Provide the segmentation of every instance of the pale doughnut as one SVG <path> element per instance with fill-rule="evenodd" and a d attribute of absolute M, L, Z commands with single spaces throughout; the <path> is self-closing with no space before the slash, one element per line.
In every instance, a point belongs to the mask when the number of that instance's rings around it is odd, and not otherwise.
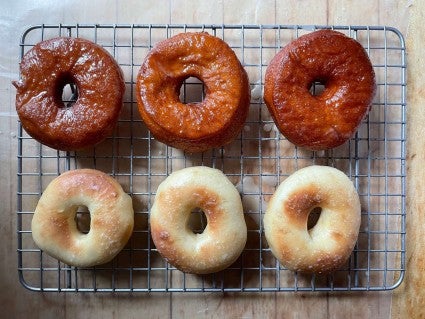
<path fill-rule="evenodd" d="M 246 243 L 247 233 L 240 196 L 235 187 L 221 171 L 206 167 L 190 167 L 172 173 L 159 185 L 150 214 L 151 234 L 156 247 L 161 255 L 171 264 L 185 272 L 200 274 L 216 272 L 228 267 L 239 257 Z M 207 226 L 201 234 L 196 234 L 189 228 L 188 223 L 191 212 L 196 208 L 200 209 L 205 213 L 207 220 Z"/>
<path fill-rule="evenodd" d="M 353 184 L 344 173 L 334 168 L 325 166 L 311 166 L 299 170 L 292 174 L 281 184 L 271 198 L 264 216 L 264 228 L 267 241 L 274 256 L 279 260 L 282 265 L 291 270 L 312 273 L 328 273 L 341 267 L 348 259 L 357 240 L 360 225 L 361 211 L 359 197 Z M 308 231 L 307 227 L 308 215 L 316 207 L 321 207 L 321 214 L 315 226 Z"/>
<path fill-rule="evenodd" d="M 32 236 L 38 247 L 53 257 L 69 265 L 85 267 L 106 263 L 115 257 L 122 249 L 129 239 L 133 229 L 134 217 L 131 197 L 125 193 L 116 180 L 102 172 L 90 169 L 79 169 L 65 172 L 53 180 L 44 191 L 37 205 L 32 221 Z M 75 219 L 76 213 L 79 206 L 86 206 L 90 213 L 90 231 L 85 235 L 78 230 Z"/>

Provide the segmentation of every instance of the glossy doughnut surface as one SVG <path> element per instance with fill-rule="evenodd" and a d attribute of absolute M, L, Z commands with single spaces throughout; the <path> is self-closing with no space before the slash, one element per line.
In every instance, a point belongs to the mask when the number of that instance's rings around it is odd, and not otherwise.
<path fill-rule="evenodd" d="M 250 102 L 250 90 L 248 76 L 232 49 L 223 40 L 204 32 L 197 33 L 182 33 L 160 42 L 150 51 L 142 65 L 137 78 L 137 98 L 139 111 L 143 120 L 156 139 L 164 143 L 188 152 L 200 152 L 227 144 L 237 137 L 243 126 L 247 116 Z M 180 87 L 186 78 L 195 77 L 204 83 L 205 98 L 200 103 L 184 103 L 179 100 Z"/>
<path fill-rule="evenodd" d="M 340 33 L 332 30 L 320 30 L 302 36 L 285 46 L 271 61 L 266 71 L 264 99 L 273 118 L 280 132 L 291 142 L 296 145 L 311 150 L 323 150 L 337 147 L 349 139 L 356 131 L 361 122 L 370 109 L 376 87 L 374 70 L 366 52 L 359 42 Z M 316 81 L 324 84 L 325 88 L 321 94 L 313 95 L 310 91 L 311 84 Z"/>
<path fill-rule="evenodd" d="M 40 142 L 46 145 L 59 150 L 76 150 L 92 146 L 106 138 L 112 131 L 117 121 L 122 105 L 125 86 L 122 72 L 115 60 L 103 47 L 84 39 L 67 37 L 60 37 L 40 42 L 25 54 L 20 64 L 21 79 L 13 83 L 17 89 L 16 100 L 16 109 L 23 127 L 27 133 Z M 75 84 L 78 96 L 74 104 L 66 105 L 62 100 L 62 90 L 68 84 Z"/>

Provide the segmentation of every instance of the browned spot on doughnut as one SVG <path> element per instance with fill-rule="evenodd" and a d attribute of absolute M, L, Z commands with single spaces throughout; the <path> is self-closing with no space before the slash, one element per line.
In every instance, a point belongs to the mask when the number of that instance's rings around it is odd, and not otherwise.
<path fill-rule="evenodd" d="M 208 226 L 213 232 L 218 226 L 217 224 L 222 216 L 223 212 L 219 207 L 221 203 L 220 198 L 218 194 L 204 187 L 187 186 L 185 187 L 179 187 L 171 188 L 167 191 L 158 193 L 156 201 L 161 207 L 161 210 L 174 214 L 174 211 L 176 203 L 180 203 L 183 199 L 189 202 L 192 209 L 199 208 L 204 212 L 208 220 Z M 177 220 L 181 216 L 174 216 Z M 191 213 L 188 211 L 187 216 Z"/>
<path fill-rule="evenodd" d="M 168 240 L 169 238 L 169 233 L 166 231 L 161 231 L 159 234 L 159 238 L 162 240 Z"/>
<path fill-rule="evenodd" d="M 187 256 L 184 256 L 180 248 L 175 248 L 180 239 L 174 237 L 173 232 L 169 232 L 166 228 L 165 224 L 169 224 L 171 220 L 175 221 L 179 219 L 185 219 L 184 215 L 189 216 L 191 211 L 179 212 L 175 210 L 175 203 L 183 200 L 190 203 L 189 207 L 201 209 L 205 214 L 208 220 L 208 231 L 212 234 L 219 233 L 222 228 L 220 226 L 220 217 L 224 213 L 219 207 L 221 201 L 218 194 L 204 187 L 187 186 L 182 188 L 178 187 L 171 188 L 165 192 L 159 192 L 155 200 L 157 204 L 161 205 L 163 210 L 165 219 L 162 222 L 156 219 L 151 219 L 151 234 L 156 247 L 161 254 L 167 261 L 183 271 L 190 271 L 184 267 L 187 263 Z M 207 264 L 215 263 L 217 248 L 209 244 L 200 246 L 198 254 L 206 259 Z"/>
<path fill-rule="evenodd" d="M 120 222 L 120 217 L 115 214 L 111 213 L 111 214 L 92 217 L 91 222 L 91 227 L 102 232 L 107 236 L 115 237 L 114 236 L 115 230 L 120 227 L 121 227 Z"/>
<path fill-rule="evenodd" d="M 61 175 L 58 180 L 60 184 L 60 189 L 65 197 L 70 197 L 82 192 L 83 189 L 85 195 L 97 200 L 114 201 L 118 198 L 118 194 L 121 187 L 117 182 L 109 178 L 109 175 L 89 170 L 72 170 L 74 171 L 69 171 Z"/>
<path fill-rule="evenodd" d="M 294 254 L 293 254 L 290 246 L 282 244 L 282 246 L 280 248 L 280 255 L 284 257 L 286 261 L 291 262 L 294 258 Z M 285 242 L 281 240 L 280 242 L 283 243 Z"/>
<path fill-rule="evenodd" d="M 167 262 L 171 263 L 174 265 L 180 265 L 180 261 L 178 253 L 174 247 L 174 242 L 175 242 L 173 238 L 168 231 L 164 230 L 164 228 L 158 223 L 151 221 L 151 235 L 157 249 L 163 258 L 167 260 Z"/>
<path fill-rule="evenodd" d="M 335 241 L 339 243 L 343 241 L 344 237 L 341 233 L 333 231 L 332 231 L 330 235 Z"/>
<path fill-rule="evenodd" d="M 75 252 L 76 248 L 73 242 L 69 225 L 67 218 L 65 216 L 51 215 L 49 218 L 49 223 L 48 223 L 51 227 L 45 229 L 46 232 L 49 232 L 48 237 L 51 238 L 56 238 L 58 246 L 62 249 L 69 250 Z"/>
<path fill-rule="evenodd" d="M 218 208 L 220 204 L 220 199 L 218 195 L 210 190 L 203 188 L 198 187 L 197 189 L 193 188 L 193 194 L 194 204 L 204 212 L 207 217 L 209 222 L 212 222 L 219 218 L 222 213 Z"/>
<path fill-rule="evenodd" d="M 166 247 L 174 241 L 172 237 L 168 231 L 164 229 L 164 227 L 158 223 L 154 222 L 151 222 L 151 234 L 156 246 L 162 246 Z"/>
<path fill-rule="evenodd" d="M 312 186 L 308 188 L 305 188 L 302 192 L 300 191 L 292 194 L 284 203 L 283 209 L 287 217 L 290 221 L 289 222 L 293 223 L 298 226 L 302 226 L 306 223 L 308 215 L 313 208 L 319 206 L 322 201 L 322 197 L 319 190 L 316 187 Z"/>

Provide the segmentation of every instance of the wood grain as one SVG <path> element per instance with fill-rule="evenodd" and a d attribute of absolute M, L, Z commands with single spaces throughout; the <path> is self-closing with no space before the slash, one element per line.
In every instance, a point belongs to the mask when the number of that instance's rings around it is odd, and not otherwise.
<path fill-rule="evenodd" d="M 425 77 L 425 61 L 423 57 L 425 50 L 424 42 L 423 25 L 425 17 L 425 4 L 417 0 L 412 6 L 407 36 L 408 66 L 408 110 L 407 114 L 408 132 L 407 172 L 408 176 L 407 190 L 406 233 L 407 231 L 406 250 L 407 271 L 403 284 L 394 293 L 392 308 L 392 318 L 425 318 L 425 297 L 424 293 L 425 281 L 425 240 L 425 198 L 424 194 L 425 186 L 425 173 L 424 169 L 425 153 Z"/>

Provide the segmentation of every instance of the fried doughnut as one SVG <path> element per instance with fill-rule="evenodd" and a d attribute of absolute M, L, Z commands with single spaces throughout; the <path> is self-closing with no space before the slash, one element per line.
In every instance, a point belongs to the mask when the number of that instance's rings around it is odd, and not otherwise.
<path fill-rule="evenodd" d="M 45 145 L 60 150 L 76 150 L 92 146 L 106 138 L 112 131 L 117 121 L 121 109 L 125 87 L 122 72 L 112 56 L 100 46 L 87 40 L 79 38 L 61 37 L 40 42 L 25 54 L 20 64 L 21 80 L 13 83 L 17 89 L 16 100 L 16 109 L 23 127 L 29 135 Z M 71 105 L 65 105 L 62 99 L 62 91 L 67 84 L 76 84 L 78 99 Z"/>
<path fill-rule="evenodd" d="M 160 42 L 150 51 L 142 65 L 137 78 L 136 88 L 139 111 L 143 120 L 156 139 L 164 143 L 191 153 L 200 152 L 229 143 L 239 134 L 247 117 L 250 101 L 250 90 L 248 76 L 232 49 L 222 39 L 203 33 L 182 33 Z M 182 103 L 179 98 L 180 87 L 186 78 L 196 77 L 205 84 L 205 99 L 199 103 Z"/>
<path fill-rule="evenodd" d="M 65 172 L 53 180 L 44 191 L 35 210 L 31 225 L 33 238 L 38 247 L 53 257 L 67 264 L 82 267 L 92 266 L 105 263 L 113 259 L 122 249 L 129 239 L 132 232 L 134 221 L 132 202 L 130 196 L 125 193 L 120 185 L 110 176 L 100 171 L 89 169 L 79 169 Z M 86 234 L 79 232 L 75 219 L 78 206 L 86 206 L 90 213 L 90 231 Z"/>
<path fill-rule="evenodd" d="M 359 197 L 350 179 L 342 172 L 334 168 L 325 166 L 311 166 L 299 170 L 291 175 L 281 184 L 273 195 L 268 205 L 264 218 L 265 236 L 273 254 L 284 266 L 291 270 L 310 273 L 328 273 L 341 267 L 348 259 L 355 245 L 359 232 L 361 213 Z M 321 208 L 320 216 L 316 224 L 309 230 L 307 225 L 308 217 L 314 208 Z"/>
<path fill-rule="evenodd" d="M 360 43 L 338 32 L 330 30 L 320 30 L 300 37 L 283 48 L 271 61 L 266 71 L 264 99 L 271 114 L 279 130 L 289 141 L 298 146 L 312 150 L 323 150 L 337 147 L 349 139 L 355 132 L 363 119 L 370 110 L 376 87 L 374 70 L 366 52 Z M 308 91 L 315 81 L 321 82 L 326 87 L 320 95 L 313 95 Z"/>
<path fill-rule="evenodd" d="M 247 237 L 247 228 L 245 223 L 240 195 L 234 186 L 221 171 L 206 167 L 192 167 L 177 171 L 168 176 L 159 186 L 156 195 L 150 214 L 150 222 L 152 238 L 158 251 L 168 262 L 184 272 L 199 274 L 205 274 L 219 271 L 231 265 L 240 255 L 246 243 Z M 195 234 L 188 225 L 190 214 L 196 209 L 200 209 L 205 213 L 207 220 L 207 226 L 201 234 Z"/>

